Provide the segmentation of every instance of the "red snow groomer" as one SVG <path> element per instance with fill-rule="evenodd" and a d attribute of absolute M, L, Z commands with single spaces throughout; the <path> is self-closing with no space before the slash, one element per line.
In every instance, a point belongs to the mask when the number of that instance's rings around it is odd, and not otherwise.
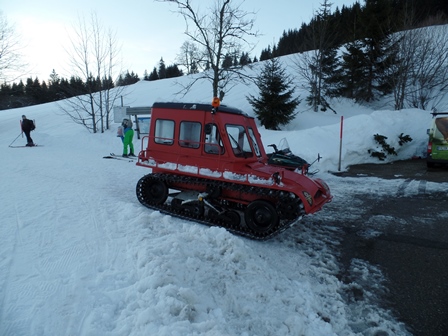
<path fill-rule="evenodd" d="M 254 118 L 248 116 L 240 110 L 219 104 L 219 99 L 215 98 L 212 104 L 176 103 L 153 103 L 151 114 L 150 134 L 142 139 L 142 150 L 139 154 L 137 165 L 150 168 L 152 172 L 142 177 L 137 184 L 136 191 L 138 200 L 145 206 L 174 216 L 188 219 L 212 226 L 221 226 L 234 233 L 254 239 L 267 239 L 283 231 L 292 225 L 304 215 L 318 212 L 326 202 L 331 201 L 332 197 L 327 184 L 320 179 L 307 177 L 306 163 L 302 169 L 292 169 L 290 165 L 284 167 L 275 160 L 275 165 L 268 163 L 274 161 L 265 152 Z"/>

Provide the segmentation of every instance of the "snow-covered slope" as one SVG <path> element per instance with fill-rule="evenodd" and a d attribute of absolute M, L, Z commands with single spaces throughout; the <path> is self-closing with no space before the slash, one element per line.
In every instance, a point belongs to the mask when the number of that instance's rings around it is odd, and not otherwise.
<path fill-rule="evenodd" d="M 128 162 L 101 159 L 110 152 L 121 153 L 121 140 L 115 136 L 117 124 L 103 134 L 91 134 L 68 118 L 56 102 L 22 109 L 0 111 L 1 203 L 0 248 L 0 335 L 298 335 L 371 335 L 381 331 L 395 335 L 406 334 L 404 326 L 394 320 L 390 313 L 371 302 L 349 303 L 344 294 L 346 287 L 337 277 L 338 264 L 335 252 L 338 242 L 326 238 L 337 235 L 325 208 L 315 216 L 322 225 L 314 226 L 304 221 L 271 241 L 255 242 L 231 234 L 220 228 L 212 228 L 163 215 L 140 206 L 135 195 L 135 186 L 139 178 L 150 171 Z M 342 169 L 353 163 L 378 161 L 368 155 L 367 150 L 375 147 L 372 134 L 379 133 L 394 139 L 401 133 L 408 134 L 415 140 L 403 147 L 396 160 L 424 154 L 429 113 L 419 110 L 391 111 L 371 111 L 342 100 L 333 102 L 338 114 L 308 112 L 303 104 L 295 121 L 278 133 L 261 129 L 263 144 L 277 143 L 285 136 L 294 152 L 312 162 L 319 152 L 323 159 L 314 166 L 320 170 L 319 176 L 328 182 L 336 197 L 349 197 L 353 183 L 326 173 L 338 167 L 341 116 L 345 116 L 342 156 Z M 187 78 L 140 83 L 127 87 L 124 104 L 132 106 L 149 106 L 155 101 L 179 100 L 210 102 L 210 83 L 200 83 L 185 97 L 176 96 L 176 82 Z M 33 148 L 8 148 L 9 144 L 20 134 L 19 121 L 22 114 L 36 120 L 37 128 L 32 134 L 35 142 L 44 146 Z M 225 103 L 253 113 L 245 98 L 248 93 L 257 94 L 254 86 L 240 84 L 226 96 Z M 369 266 L 361 263 L 353 266 L 369 275 Z M 25 144 L 20 135 L 14 144 Z M 135 148 L 140 148 L 139 140 L 134 138 Z M 384 190 L 388 185 L 377 185 Z"/>

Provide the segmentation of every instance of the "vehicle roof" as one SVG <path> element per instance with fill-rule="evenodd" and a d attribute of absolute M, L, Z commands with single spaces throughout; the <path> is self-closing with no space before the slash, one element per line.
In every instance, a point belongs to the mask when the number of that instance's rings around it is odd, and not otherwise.
<path fill-rule="evenodd" d="M 155 102 L 152 107 L 153 108 L 169 109 L 188 110 L 198 110 L 203 111 L 210 112 L 214 109 L 211 104 L 197 103 L 193 103 L 171 102 Z M 247 117 L 252 118 L 242 111 L 236 108 L 230 107 L 226 105 L 220 105 L 217 110 L 218 112 L 223 113 L 238 114 Z"/>

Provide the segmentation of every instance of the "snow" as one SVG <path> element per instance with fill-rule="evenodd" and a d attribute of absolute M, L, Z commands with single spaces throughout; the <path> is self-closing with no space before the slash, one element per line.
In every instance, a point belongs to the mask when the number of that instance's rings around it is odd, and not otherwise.
<path fill-rule="evenodd" d="M 0 201 L 2 212 L 0 231 L 0 335 L 259 335 L 368 335 L 381 334 L 408 335 L 405 326 L 394 318 L 392 313 L 379 305 L 375 299 L 384 289 L 381 271 L 362 260 L 353 260 L 350 271 L 358 280 L 346 284 L 338 278 L 339 265 L 337 257 L 340 229 L 331 225 L 333 217 L 356 218 L 357 213 L 327 212 L 326 208 L 314 215 L 311 224 L 304 218 L 300 223 L 275 238 L 265 242 L 252 241 L 232 234 L 221 228 L 211 227 L 171 217 L 143 207 L 135 196 L 136 182 L 151 170 L 123 161 L 101 159 L 110 152 L 121 153 L 121 140 L 116 137 L 117 124 L 103 134 L 91 134 L 63 113 L 59 102 L 0 112 L 0 151 L 2 172 Z M 377 148 L 372 136 L 377 133 L 387 136 L 391 144 L 396 147 L 399 133 L 409 134 L 413 140 L 398 150 L 398 156 L 388 157 L 385 162 L 425 155 L 430 112 L 413 109 L 400 111 L 368 109 L 342 99 L 331 102 L 338 112 L 312 112 L 302 103 L 296 119 L 282 131 L 271 131 L 260 128 L 264 145 L 277 144 L 286 136 L 293 152 L 311 162 L 320 154 L 323 158 L 312 166 L 320 171 L 317 175 L 329 184 L 336 202 L 353 202 L 362 182 L 363 190 L 385 195 L 403 180 L 384 180 L 373 178 L 340 178 L 328 172 L 338 170 L 341 121 L 343 115 L 342 170 L 355 163 L 380 162 L 369 155 L 367 150 Z M 149 106 L 156 101 L 211 102 L 209 82 L 199 83 L 184 97 L 174 94 L 180 90 L 176 83 L 188 77 L 152 82 L 140 82 L 128 87 L 125 97 L 125 106 Z M 19 121 L 22 114 L 36 120 L 37 128 L 32 134 L 34 141 L 43 147 L 12 149 L 7 146 L 20 134 Z M 253 115 L 245 95 L 257 92 L 255 86 L 240 84 L 227 94 L 224 102 Z M 347 293 L 360 286 L 369 293 L 363 300 L 352 300 Z M 447 185 L 427 183 L 427 190 L 447 189 Z M 415 193 L 419 186 L 409 185 L 406 193 Z M 14 144 L 25 144 L 25 139 L 19 136 Z M 134 137 L 134 146 L 140 148 L 140 140 Z M 299 87 L 297 91 L 303 99 L 306 93 Z M 282 59 L 288 65 L 289 57 Z"/>

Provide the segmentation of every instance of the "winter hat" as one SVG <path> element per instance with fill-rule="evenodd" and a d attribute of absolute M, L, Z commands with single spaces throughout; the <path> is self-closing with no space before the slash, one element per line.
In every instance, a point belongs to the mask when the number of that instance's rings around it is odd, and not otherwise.
<path fill-rule="evenodd" d="M 123 127 L 130 128 L 134 125 L 133 124 L 131 120 L 129 119 L 123 119 L 123 122 L 122 123 Z"/>
<path fill-rule="evenodd" d="M 22 118 L 26 118 L 26 116 L 24 115 L 22 115 Z"/>

